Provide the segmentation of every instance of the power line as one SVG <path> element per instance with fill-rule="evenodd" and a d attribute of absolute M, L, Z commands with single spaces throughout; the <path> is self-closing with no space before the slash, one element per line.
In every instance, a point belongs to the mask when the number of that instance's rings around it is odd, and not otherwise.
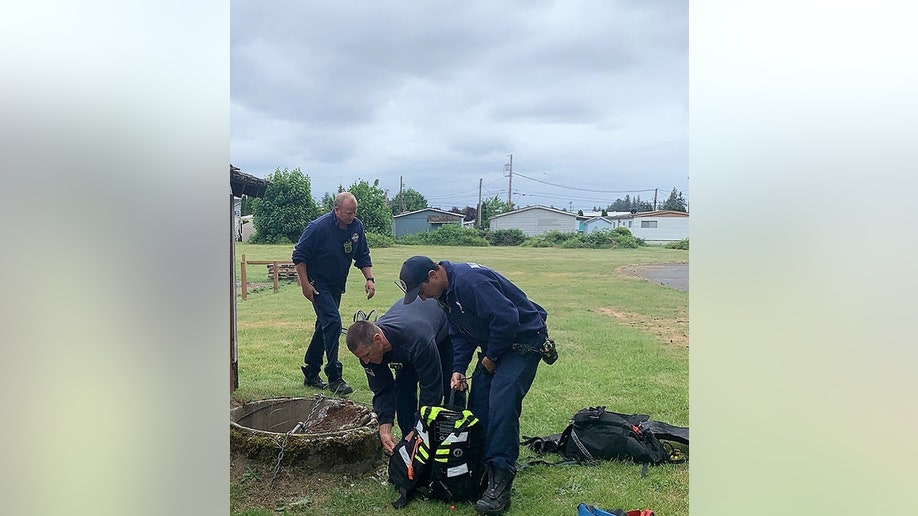
<path fill-rule="evenodd" d="M 645 192 L 651 192 L 655 189 L 625 190 L 619 190 L 615 191 L 605 190 L 600 190 L 589 188 L 581 188 L 563 185 L 560 185 L 537 179 L 521 174 L 517 171 L 516 175 L 533 181 L 560 188 L 566 189 L 600 193 L 613 193 L 618 194 L 622 193 Z"/>

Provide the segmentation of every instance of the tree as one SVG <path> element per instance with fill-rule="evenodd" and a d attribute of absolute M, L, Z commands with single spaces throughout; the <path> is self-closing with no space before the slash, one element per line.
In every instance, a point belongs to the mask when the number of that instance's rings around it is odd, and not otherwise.
<path fill-rule="evenodd" d="M 422 194 L 411 188 L 407 188 L 393 197 L 390 203 L 390 207 L 392 215 L 397 215 L 402 213 L 420 210 L 428 207 L 427 199 Z"/>
<path fill-rule="evenodd" d="M 477 220 L 477 210 L 475 207 L 467 206 L 461 209 L 455 206 L 449 210 L 449 212 L 463 215 L 463 220 L 466 222 L 473 221 Z"/>
<path fill-rule="evenodd" d="M 481 219 L 482 227 L 486 229 L 489 228 L 489 221 L 492 216 L 511 211 L 510 205 L 507 202 L 500 200 L 496 194 L 494 197 L 486 199 L 482 201 L 481 212 Z"/>
<path fill-rule="evenodd" d="M 363 222 L 365 231 L 385 235 L 390 235 L 392 230 L 392 213 L 386 202 L 385 192 L 379 188 L 379 179 L 374 180 L 372 185 L 359 178 L 347 191 L 351 192 L 358 200 L 358 208 L 357 217 Z"/>
<path fill-rule="evenodd" d="M 308 223 L 321 214 L 311 194 L 311 180 L 297 168 L 290 172 L 286 167 L 282 172 L 279 168 L 266 178 L 269 182 L 263 198 L 252 200 L 253 223 L 258 232 L 251 240 L 256 243 L 295 243 Z"/>
<path fill-rule="evenodd" d="M 627 193 L 624 199 L 617 199 L 607 207 L 607 211 L 629 212 L 633 211 L 638 212 L 652 211 L 653 207 L 651 203 L 647 201 L 641 201 L 640 196 L 636 196 L 633 201 Z"/>
<path fill-rule="evenodd" d="M 663 210 L 668 210 L 686 212 L 688 211 L 685 200 L 681 191 L 677 191 L 675 187 L 670 194 L 669 198 L 663 203 L 660 209 Z"/>
<path fill-rule="evenodd" d="M 320 206 L 323 213 L 326 213 L 332 211 L 334 204 L 335 195 L 328 192 L 324 192 Z M 343 191 L 343 187 L 338 191 Z"/>

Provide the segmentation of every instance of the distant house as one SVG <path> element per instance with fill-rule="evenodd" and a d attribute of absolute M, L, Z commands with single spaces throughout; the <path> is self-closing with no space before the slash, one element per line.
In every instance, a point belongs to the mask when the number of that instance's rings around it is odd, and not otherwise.
<path fill-rule="evenodd" d="M 248 242 L 250 239 L 256 232 L 253 222 L 254 218 L 253 215 L 238 216 L 238 214 L 235 218 L 236 230 L 236 241 L 244 242 Z"/>
<path fill-rule="evenodd" d="M 434 231 L 444 224 L 461 224 L 464 218 L 463 214 L 449 212 L 433 208 L 425 208 L 420 210 L 404 213 L 393 217 L 392 231 L 395 238 L 405 235 L 421 233 Z"/>
<path fill-rule="evenodd" d="M 597 216 L 599 217 L 593 217 L 581 223 L 581 231 L 586 234 L 605 229 L 612 230 L 615 226 L 615 222 L 607 217 Z"/>
<path fill-rule="evenodd" d="M 641 212 L 631 214 L 618 215 L 606 217 L 613 222 L 615 227 L 627 227 L 634 236 L 642 239 L 651 244 L 656 243 L 668 243 L 682 240 L 689 237 L 689 214 L 685 212 L 666 210 L 659 211 Z"/>
<path fill-rule="evenodd" d="M 578 215 L 578 224 L 577 231 L 583 233 L 587 233 L 601 229 L 607 229 L 603 221 L 595 221 L 593 220 L 601 217 L 608 220 L 609 216 L 630 214 L 628 212 L 615 211 L 613 212 L 607 212 L 606 215 L 602 215 L 602 212 L 585 212 L 582 216 Z M 587 228 L 589 222 L 591 227 Z"/>
<path fill-rule="evenodd" d="M 539 235 L 550 231 L 573 232 L 578 231 L 578 222 L 576 214 L 542 206 L 531 206 L 493 216 L 489 219 L 490 230 L 513 229 L 519 229 L 527 236 Z"/>

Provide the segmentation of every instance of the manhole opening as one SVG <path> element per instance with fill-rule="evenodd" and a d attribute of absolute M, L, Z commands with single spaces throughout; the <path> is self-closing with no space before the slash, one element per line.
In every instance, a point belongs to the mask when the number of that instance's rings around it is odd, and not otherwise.
<path fill-rule="evenodd" d="M 252 401 L 230 409 L 231 447 L 233 451 L 266 461 L 276 461 L 280 455 L 285 463 L 303 463 L 324 471 L 358 472 L 369 470 L 382 455 L 382 450 L 377 436 L 378 422 L 371 408 L 345 399 L 330 398 L 320 395 L 310 398 L 275 398 Z"/>

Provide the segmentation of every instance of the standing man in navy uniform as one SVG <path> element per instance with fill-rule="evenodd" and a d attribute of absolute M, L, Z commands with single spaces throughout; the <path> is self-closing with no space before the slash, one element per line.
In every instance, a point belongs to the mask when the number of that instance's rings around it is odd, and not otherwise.
<path fill-rule="evenodd" d="M 419 406 L 439 406 L 449 394 L 453 359 L 453 354 L 446 317 L 434 299 L 405 305 L 400 297 L 375 323 L 368 321 L 356 321 L 348 329 L 346 339 L 348 349 L 359 358 L 366 372 L 369 388 L 374 394 L 372 402 L 379 424 L 379 437 L 385 451 L 391 454 L 398 441 L 392 434 L 393 422 L 397 420 L 402 437 L 407 436 L 417 423 Z M 464 394 L 456 404 L 465 405 Z"/>
<path fill-rule="evenodd" d="M 304 364 L 301 368 L 304 375 L 304 385 L 323 389 L 327 388 L 334 393 L 342 395 L 350 394 L 354 391 L 342 378 L 342 365 L 337 358 L 342 325 L 339 308 L 351 263 L 362 272 L 366 280 L 365 291 L 369 300 L 375 293 L 375 282 L 372 272 L 372 263 L 362 221 L 356 217 L 358 202 L 351 192 L 340 192 L 335 198 L 333 210 L 309 223 L 295 246 L 292 257 L 303 294 L 313 305 L 317 318 L 313 335 L 304 357 Z M 327 360 L 324 370 L 328 379 L 327 384 L 319 378 L 323 352 Z"/>
<path fill-rule="evenodd" d="M 528 393 L 536 374 L 543 346 L 548 340 L 545 310 L 527 297 L 523 291 L 493 269 L 474 263 L 433 262 L 429 257 L 413 256 L 403 263 L 399 276 L 406 290 L 404 303 L 435 298 L 447 315 L 454 352 L 451 388 L 464 391 L 469 386 L 465 374 L 477 347 L 481 349 L 472 377 L 469 408 L 485 425 L 486 430 L 484 459 L 489 485 L 475 507 L 479 513 L 496 514 L 509 507 L 511 485 L 516 473 L 516 463 L 519 453 L 519 421 L 524 396 Z"/>

